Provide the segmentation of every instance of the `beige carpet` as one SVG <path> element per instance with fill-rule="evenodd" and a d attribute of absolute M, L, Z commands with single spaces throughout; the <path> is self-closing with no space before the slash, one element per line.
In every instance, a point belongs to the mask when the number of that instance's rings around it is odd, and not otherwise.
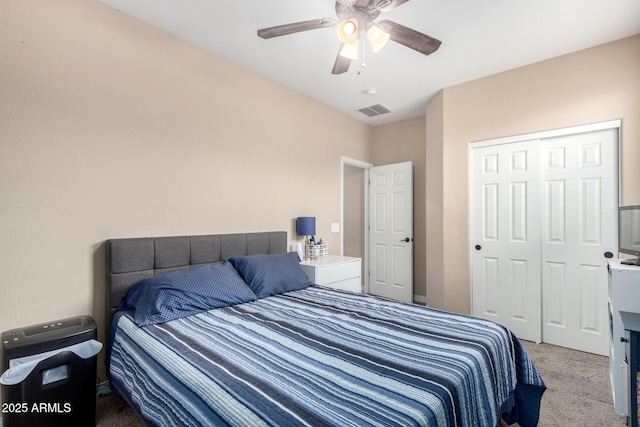
<path fill-rule="evenodd" d="M 547 389 L 543 395 L 539 427 L 624 427 L 626 423 L 624 417 L 614 413 L 609 376 L 609 358 L 571 350 L 547 344 L 524 343 L 547 384 Z M 116 395 L 108 395 L 97 399 L 97 426 L 127 427 L 143 425 L 133 410 Z"/>
<path fill-rule="evenodd" d="M 96 399 L 96 427 L 131 427 L 144 426 L 144 424 L 131 407 L 125 403 L 123 399 L 114 394 L 100 397 Z"/>
<path fill-rule="evenodd" d="M 537 344 L 529 342 L 523 342 L 543 377 L 547 387 L 542 399 L 539 427 L 557 426 L 568 427 L 578 426 L 591 427 L 623 427 L 627 424 L 625 417 L 616 414 L 614 410 L 609 375 L 609 358 L 588 353 L 581 352 L 547 344 Z"/>

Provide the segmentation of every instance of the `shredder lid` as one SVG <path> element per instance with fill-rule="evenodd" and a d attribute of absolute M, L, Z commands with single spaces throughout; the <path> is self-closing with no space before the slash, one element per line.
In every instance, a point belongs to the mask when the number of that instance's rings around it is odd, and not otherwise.
<path fill-rule="evenodd" d="M 54 350 L 29 356 L 9 360 L 9 369 L 2 373 L 0 377 L 0 384 L 7 385 L 14 385 L 22 382 L 41 361 L 48 358 L 65 351 L 71 351 L 81 358 L 86 359 L 95 356 L 102 348 L 102 343 L 95 340 L 89 340 L 80 343 Z"/>

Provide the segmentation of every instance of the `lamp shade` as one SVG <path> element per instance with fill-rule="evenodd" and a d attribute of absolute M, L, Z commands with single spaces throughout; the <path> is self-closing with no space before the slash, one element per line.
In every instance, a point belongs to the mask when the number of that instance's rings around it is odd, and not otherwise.
<path fill-rule="evenodd" d="M 377 52 L 383 48 L 386 44 L 390 38 L 390 34 L 385 32 L 376 25 L 372 25 L 367 33 L 367 37 L 371 45 L 374 52 Z"/>
<path fill-rule="evenodd" d="M 358 58 L 358 40 L 356 39 L 355 41 L 351 43 L 344 43 L 339 53 L 342 56 L 348 58 L 352 60 L 357 60 Z"/>
<path fill-rule="evenodd" d="M 297 235 L 316 235 L 316 217 L 297 217 L 296 225 L 296 229 Z"/>

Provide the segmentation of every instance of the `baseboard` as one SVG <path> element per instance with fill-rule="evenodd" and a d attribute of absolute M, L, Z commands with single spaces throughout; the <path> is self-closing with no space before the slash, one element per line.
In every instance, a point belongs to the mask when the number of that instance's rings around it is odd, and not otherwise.
<path fill-rule="evenodd" d="M 426 296 L 420 295 L 415 295 L 414 293 L 413 298 L 414 302 L 417 303 L 421 304 L 426 305 L 427 301 Z"/>

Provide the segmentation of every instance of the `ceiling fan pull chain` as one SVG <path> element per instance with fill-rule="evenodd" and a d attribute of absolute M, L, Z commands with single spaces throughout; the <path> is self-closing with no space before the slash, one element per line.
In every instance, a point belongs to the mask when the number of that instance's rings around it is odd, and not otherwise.
<path fill-rule="evenodd" d="M 366 68 L 365 55 L 365 48 L 364 37 L 360 36 L 361 42 L 360 40 L 359 44 L 361 51 L 361 56 L 362 60 L 361 65 L 362 68 Z"/>

